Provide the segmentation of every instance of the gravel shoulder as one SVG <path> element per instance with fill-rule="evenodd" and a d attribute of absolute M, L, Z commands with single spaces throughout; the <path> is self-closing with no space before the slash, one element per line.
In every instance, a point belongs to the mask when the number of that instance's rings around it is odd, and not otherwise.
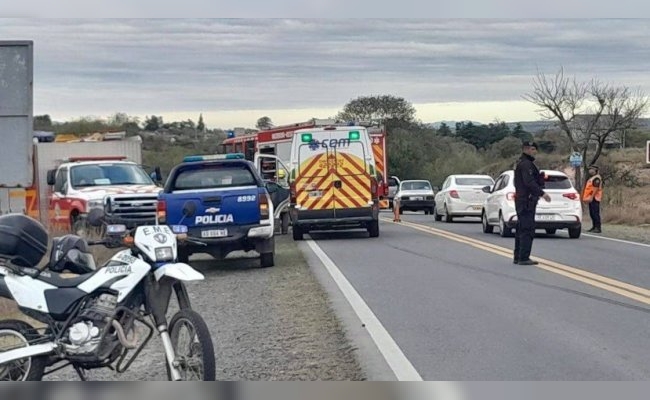
<path fill-rule="evenodd" d="M 260 269 L 258 258 L 241 258 L 249 255 L 242 253 L 233 255 L 238 257 L 219 262 L 199 256 L 189 262 L 207 276 L 205 281 L 188 285 L 193 308 L 204 317 L 212 334 L 215 348 L 218 380 L 278 380 L 282 381 L 345 380 L 366 380 L 365 375 L 358 361 L 356 349 L 347 339 L 341 324 L 332 309 L 326 293 L 310 269 L 302 253 L 289 235 L 278 235 L 276 239 L 276 267 Z M 154 336 L 142 353 L 125 374 L 120 375 L 108 370 L 91 371 L 88 378 L 92 380 L 166 380 L 164 358 L 159 338 Z M 45 377 L 46 380 L 77 380 L 79 376 L 69 367 Z M 169 316 L 178 308 L 174 302 Z"/>

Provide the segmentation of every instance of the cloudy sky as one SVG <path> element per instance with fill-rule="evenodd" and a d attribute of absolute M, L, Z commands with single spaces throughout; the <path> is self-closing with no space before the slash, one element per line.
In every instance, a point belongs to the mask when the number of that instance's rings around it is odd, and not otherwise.
<path fill-rule="evenodd" d="M 86 116 L 105 117 L 119 111 L 135 116 L 162 115 L 166 121 L 198 118 L 200 112 L 210 128 L 253 127 L 258 118 L 267 114 L 276 124 L 299 122 L 313 117 L 326 118 L 337 113 L 350 100 L 360 96 L 387 94 L 403 97 L 417 108 L 417 117 L 424 122 L 469 119 L 482 122 L 532 120 L 539 119 L 534 107 L 521 98 L 532 89 L 532 80 L 538 70 L 551 75 L 561 67 L 571 76 L 633 87 L 650 94 L 650 20 L 578 19 L 261 19 L 0 19 L 0 40 L 34 40 L 34 114 L 50 114 L 54 120 L 61 121 Z"/>

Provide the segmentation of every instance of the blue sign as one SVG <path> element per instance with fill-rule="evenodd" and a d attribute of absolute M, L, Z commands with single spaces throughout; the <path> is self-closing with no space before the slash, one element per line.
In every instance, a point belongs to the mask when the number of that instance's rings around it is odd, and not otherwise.
<path fill-rule="evenodd" d="M 570 155 L 569 159 L 570 163 L 573 167 L 578 167 L 582 165 L 583 159 L 582 155 L 578 152 L 574 152 Z"/>

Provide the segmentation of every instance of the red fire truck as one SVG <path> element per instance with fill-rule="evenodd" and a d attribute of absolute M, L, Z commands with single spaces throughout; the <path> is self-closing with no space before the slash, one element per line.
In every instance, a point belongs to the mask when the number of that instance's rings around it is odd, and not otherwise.
<path fill-rule="evenodd" d="M 342 126 L 351 124 L 329 119 L 312 119 L 308 121 L 275 127 L 248 134 L 238 136 L 232 135 L 223 141 L 221 147 L 221 153 L 243 153 L 248 160 L 255 161 L 255 154 L 264 155 L 273 155 L 279 158 L 285 165 L 289 165 L 291 142 L 293 134 L 296 130 L 336 125 Z M 355 125 L 367 127 L 372 140 L 372 147 L 376 165 L 381 175 L 380 193 L 384 192 L 387 187 L 387 178 L 386 132 L 382 126 L 358 122 Z M 277 179 L 276 171 L 280 171 L 277 163 L 271 160 L 267 161 L 262 159 L 260 168 L 264 179 L 273 180 Z M 386 196 L 380 196 L 380 208 L 388 209 L 388 201 Z"/>

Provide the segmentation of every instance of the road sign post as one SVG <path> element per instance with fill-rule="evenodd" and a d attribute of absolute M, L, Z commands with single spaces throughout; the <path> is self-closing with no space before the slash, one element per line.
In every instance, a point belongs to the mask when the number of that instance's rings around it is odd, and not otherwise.
<path fill-rule="evenodd" d="M 574 152 L 570 155 L 569 160 L 571 165 L 576 168 L 581 166 L 583 161 L 583 159 L 582 155 L 578 152 Z"/>

